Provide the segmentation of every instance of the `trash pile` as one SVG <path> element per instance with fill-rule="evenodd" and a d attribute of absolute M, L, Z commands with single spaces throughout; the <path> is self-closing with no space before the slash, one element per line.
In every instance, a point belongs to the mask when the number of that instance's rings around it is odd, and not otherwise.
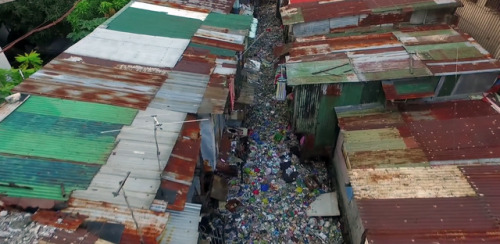
<path fill-rule="evenodd" d="M 275 100 L 275 61 L 272 55 L 272 50 L 275 45 L 282 42 L 282 30 L 275 16 L 275 5 L 269 3 L 258 8 L 260 21 L 259 33 L 265 32 L 261 39 L 257 39 L 249 51 L 249 57 L 261 63 L 260 71 L 256 79 L 253 75 L 250 82 L 255 83 L 255 96 L 256 104 L 251 107 L 244 125 L 248 129 L 248 154 L 239 174 L 244 174 L 230 179 L 227 201 L 221 212 L 225 217 L 224 236 L 227 243 L 343 243 L 339 222 L 335 217 L 309 217 L 308 213 L 310 205 L 318 196 L 331 191 L 325 162 L 316 162 L 310 161 L 300 162 L 299 138 L 292 132 L 287 119 L 287 106 L 285 102 Z"/>
<path fill-rule="evenodd" d="M 43 225 L 38 224 L 32 221 L 30 213 L 2 210 L 0 213 L 0 243 L 36 244 L 41 237 L 51 237 L 57 228 L 54 227 Z"/>

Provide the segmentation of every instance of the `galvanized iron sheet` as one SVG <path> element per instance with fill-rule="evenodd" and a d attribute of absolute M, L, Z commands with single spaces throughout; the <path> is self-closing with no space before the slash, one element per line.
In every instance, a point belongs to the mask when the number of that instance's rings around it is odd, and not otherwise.
<path fill-rule="evenodd" d="M 200 106 L 208 83 L 210 78 L 209 75 L 200 74 L 183 72 L 174 71 L 169 73 L 169 77 L 162 86 L 149 106 L 152 108 L 191 113 L 196 113 Z"/>
<path fill-rule="evenodd" d="M 162 84 L 166 77 L 162 75 L 156 75 L 100 66 L 60 59 L 55 59 L 15 88 L 15 91 L 52 97 L 91 102 L 143 109 L 145 109 Z"/>
<path fill-rule="evenodd" d="M 65 51 L 66 53 L 91 57 L 120 62 L 146 66 L 158 67 L 162 68 L 167 67 L 174 67 L 189 43 L 189 39 L 172 38 L 166 37 L 144 35 L 98 28 L 90 34 Z"/>
<path fill-rule="evenodd" d="M 160 185 L 160 175 L 171 156 L 171 153 L 182 127 L 182 122 L 187 115 L 184 113 L 165 110 L 148 108 L 144 111 L 140 111 L 130 126 L 127 126 L 120 130 L 117 139 L 119 140 L 105 164 L 91 182 L 87 190 L 74 192 L 72 197 L 86 200 L 111 203 L 116 205 L 127 206 L 122 193 L 116 197 L 112 194 L 120 186 L 120 182 L 124 180 L 128 172 L 132 172 L 123 186 L 130 205 L 135 208 L 145 209 L 149 209 L 154 198 L 157 190 Z M 156 137 L 156 141 L 154 133 L 155 121 L 152 115 L 156 117 L 161 126 L 157 126 Z M 118 133 L 111 131 L 103 131 L 104 134 L 111 133 Z M 157 141 L 160 154 L 158 156 L 156 143 Z"/>
<path fill-rule="evenodd" d="M 198 239 L 199 235 L 198 231 L 198 227 L 200 220 L 201 205 L 197 204 L 187 203 L 183 211 L 179 211 L 167 210 L 169 214 L 169 218 L 166 229 L 161 238 L 159 242 L 161 244 L 175 244 L 179 243 L 188 244 L 193 244 L 198 243 Z"/>

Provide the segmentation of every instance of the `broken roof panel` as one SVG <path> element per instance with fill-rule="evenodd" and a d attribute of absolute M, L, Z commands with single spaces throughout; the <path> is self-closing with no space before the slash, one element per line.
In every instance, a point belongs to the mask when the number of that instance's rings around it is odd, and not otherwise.
<path fill-rule="evenodd" d="M 139 65 L 164 68 L 167 67 L 174 67 L 189 43 L 189 39 L 185 39 L 144 35 L 98 28 L 81 40 L 66 50 L 65 52 L 69 54 L 79 55 L 107 60 Z"/>
<path fill-rule="evenodd" d="M 148 3 L 161 6 L 165 6 L 169 7 L 189 10 L 203 12 L 209 12 L 226 13 L 226 14 L 231 12 L 235 0 L 214 0 L 210 1 L 200 0 L 138 0 L 141 2 Z"/>
<path fill-rule="evenodd" d="M 123 187 L 127 195 L 130 206 L 135 208 L 148 209 L 153 201 L 160 183 L 160 174 L 171 156 L 171 153 L 182 127 L 182 122 L 187 115 L 184 113 L 158 109 L 149 108 L 144 111 L 139 112 L 130 126 L 126 126 L 121 129 L 117 137 L 119 141 L 106 162 L 92 181 L 88 189 L 81 191 L 75 191 L 71 197 L 92 201 L 105 202 L 123 206 L 127 206 L 122 195 L 116 197 L 112 194 L 120 186 L 120 182 L 126 178 L 128 171 L 130 173 Z M 152 116 L 156 116 L 156 118 L 161 125 L 156 132 L 156 139 L 154 129 L 155 121 Z M 157 154 L 157 147 L 158 142 L 159 156 Z M 116 133 L 113 130 L 108 133 Z"/>
<path fill-rule="evenodd" d="M 93 102 L 133 108 L 145 109 L 160 87 L 166 76 L 143 73 L 103 66 L 84 63 L 79 58 L 67 59 L 56 58 L 15 88 L 14 91 L 32 94 L 39 94 L 51 97 Z"/>

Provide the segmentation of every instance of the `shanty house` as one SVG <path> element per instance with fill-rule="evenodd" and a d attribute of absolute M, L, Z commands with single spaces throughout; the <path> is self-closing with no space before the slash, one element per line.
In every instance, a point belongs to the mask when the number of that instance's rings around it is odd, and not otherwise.
<path fill-rule="evenodd" d="M 293 43 L 286 63 L 287 85 L 293 87 L 293 108 L 292 123 L 296 131 L 306 135 L 305 146 L 310 152 L 313 148 L 333 146 L 337 137 L 336 118 L 333 107 L 376 102 L 399 104 L 411 99 L 433 100 L 440 97 L 453 96 L 464 96 L 481 93 L 489 89 L 496 82 L 500 69 L 500 62 L 490 57 L 489 53 L 469 36 L 445 25 L 435 25 L 433 26 L 407 27 L 391 32 L 330 38 L 322 36 L 299 38 Z"/>
<path fill-rule="evenodd" d="M 372 30 L 380 28 L 395 27 L 407 25 L 436 24 L 450 24 L 455 22 L 453 15 L 460 2 L 456 0 L 399 0 L 395 1 L 375 0 L 353 0 L 331 1 L 309 0 L 289 0 L 287 4 L 280 9 L 281 17 L 284 25 L 288 27 L 288 40 L 292 41 L 296 38 L 317 35 L 326 35 L 330 33 L 341 33 L 358 32 L 362 30 Z"/>
<path fill-rule="evenodd" d="M 486 98 L 481 100 L 461 100 L 426 103 L 408 103 L 389 109 L 377 104 L 337 107 L 336 111 L 341 129 L 334 154 L 333 163 L 340 205 L 351 242 L 356 244 L 443 243 L 456 243 L 471 244 L 500 242 L 500 229 L 498 223 L 500 215 L 500 193 L 497 188 L 500 181 L 500 128 L 498 124 L 500 117 L 500 108 Z"/>

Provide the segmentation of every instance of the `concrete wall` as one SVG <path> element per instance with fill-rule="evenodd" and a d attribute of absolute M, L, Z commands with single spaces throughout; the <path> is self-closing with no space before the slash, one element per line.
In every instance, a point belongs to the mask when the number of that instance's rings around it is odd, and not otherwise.
<path fill-rule="evenodd" d="M 469 34 L 481 44 L 484 48 L 490 52 L 493 57 L 500 59 L 500 10 L 495 10 L 485 7 L 484 6 L 488 0 L 477 0 L 477 4 L 472 1 L 474 0 L 462 0 L 464 6 L 458 9 L 456 13 L 459 17 L 459 22 L 458 27 L 465 32 Z"/>
<path fill-rule="evenodd" d="M 343 135 L 344 134 L 340 133 L 337 143 L 337 145 L 334 153 L 333 162 L 336 180 L 336 186 L 339 202 L 341 212 L 343 219 L 347 222 L 344 222 L 346 229 L 349 231 L 350 241 L 349 243 L 356 244 L 360 244 L 365 242 L 363 235 L 364 229 L 359 213 L 355 199 L 353 198 L 350 200 L 347 194 L 346 186 L 350 185 L 350 183 L 347 166 L 345 158 L 343 154 Z"/>

